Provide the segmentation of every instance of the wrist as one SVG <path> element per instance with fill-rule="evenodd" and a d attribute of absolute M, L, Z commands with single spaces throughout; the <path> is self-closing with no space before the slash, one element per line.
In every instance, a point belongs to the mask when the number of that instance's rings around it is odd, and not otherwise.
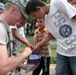
<path fill-rule="evenodd" d="M 42 46 L 41 43 L 38 43 L 38 47 L 41 47 Z"/>
<path fill-rule="evenodd" d="M 22 54 L 23 54 L 25 58 L 29 56 L 32 52 L 32 50 L 28 47 L 26 47 L 23 52 Z"/>
<path fill-rule="evenodd" d="M 29 44 L 27 42 L 25 43 L 26 47 L 29 47 Z"/>

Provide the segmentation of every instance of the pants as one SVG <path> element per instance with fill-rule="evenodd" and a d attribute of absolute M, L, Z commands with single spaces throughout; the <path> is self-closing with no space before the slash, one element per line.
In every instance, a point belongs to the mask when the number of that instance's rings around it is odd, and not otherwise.
<path fill-rule="evenodd" d="M 39 74 L 42 68 L 42 75 L 49 75 L 49 71 L 50 63 L 50 57 L 41 57 L 41 60 L 39 66 L 38 66 L 36 70 L 35 68 L 35 71 L 31 74 L 34 75 L 39 75 Z"/>
<path fill-rule="evenodd" d="M 57 62 L 56 71 L 56 75 L 76 75 L 76 56 L 69 57 L 58 54 L 57 55 Z"/>

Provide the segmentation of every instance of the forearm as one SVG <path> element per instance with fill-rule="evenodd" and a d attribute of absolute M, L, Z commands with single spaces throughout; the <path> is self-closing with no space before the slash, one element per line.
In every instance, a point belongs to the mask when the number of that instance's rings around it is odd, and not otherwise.
<path fill-rule="evenodd" d="M 47 34 L 49 35 L 45 37 L 42 41 L 37 44 L 40 46 L 42 46 L 47 42 L 54 38 L 50 33 Z"/>
<path fill-rule="evenodd" d="M 20 38 L 22 37 L 16 35 L 15 38 L 22 43 L 26 45 L 27 43 L 27 42 L 24 38 Z"/>
<path fill-rule="evenodd" d="M 26 38 L 23 38 L 25 42 L 26 45 L 30 45 L 30 44 Z"/>
<path fill-rule="evenodd" d="M 0 71 L 0 75 L 5 75 L 9 72 L 13 70 L 15 68 L 22 62 L 25 57 L 22 53 L 21 55 L 14 57 L 8 57 L 5 61 L 5 63 L 1 63 L 0 68 L 1 68 Z"/>
<path fill-rule="evenodd" d="M 22 54 L 19 55 L 15 57 L 9 57 L 6 63 L 6 65 L 4 69 L 7 73 L 8 72 L 12 70 L 18 66 L 25 58 L 26 57 Z"/>
<path fill-rule="evenodd" d="M 17 40 L 24 44 L 28 47 L 30 46 L 30 44 L 26 38 L 16 37 Z"/>
<path fill-rule="evenodd" d="M 20 65 L 24 59 L 28 57 L 32 52 L 30 48 L 25 48 L 23 52 L 24 53 L 22 53 L 19 55 L 15 57 L 9 57 L 7 56 L 2 58 L 5 58 L 1 61 L 0 66 L 0 75 L 4 75 L 10 71 L 11 71 L 15 68 L 19 66 L 17 65 Z M 5 62 L 5 63 L 4 64 L 4 62 Z"/>
<path fill-rule="evenodd" d="M 19 41 L 24 44 L 27 44 L 27 40 L 25 40 L 21 37 L 20 36 L 17 32 L 18 31 L 14 28 L 13 27 L 12 31 L 15 38 Z"/>
<path fill-rule="evenodd" d="M 37 37 L 34 36 L 33 41 L 33 46 L 36 46 L 36 41 Z"/>

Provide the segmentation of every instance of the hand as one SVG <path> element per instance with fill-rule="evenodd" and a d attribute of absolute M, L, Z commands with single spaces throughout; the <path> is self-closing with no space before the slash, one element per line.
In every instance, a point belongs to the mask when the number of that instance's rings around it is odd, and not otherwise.
<path fill-rule="evenodd" d="M 28 47 L 26 47 L 23 52 L 23 54 L 25 57 L 25 58 L 29 56 L 32 52 L 32 49 Z"/>
<path fill-rule="evenodd" d="M 34 51 L 35 49 L 36 51 L 40 50 L 40 46 L 38 44 L 34 47 Z"/>
<path fill-rule="evenodd" d="M 30 47 L 33 51 L 33 46 L 29 43 L 28 44 L 27 42 L 26 47 Z"/>

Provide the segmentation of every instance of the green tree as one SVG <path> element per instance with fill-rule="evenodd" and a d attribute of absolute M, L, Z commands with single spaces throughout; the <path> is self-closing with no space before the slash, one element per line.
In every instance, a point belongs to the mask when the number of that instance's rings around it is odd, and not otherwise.
<path fill-rule="evenodd" d="M 44 1 L 46 3 L 50 3 L 50 0 L 41 0 Z"/>
<path fill-rule="evenodd" d="M 0 2 L 1 2 L 5 4 L 8 0 L 0 0 Z"/>

